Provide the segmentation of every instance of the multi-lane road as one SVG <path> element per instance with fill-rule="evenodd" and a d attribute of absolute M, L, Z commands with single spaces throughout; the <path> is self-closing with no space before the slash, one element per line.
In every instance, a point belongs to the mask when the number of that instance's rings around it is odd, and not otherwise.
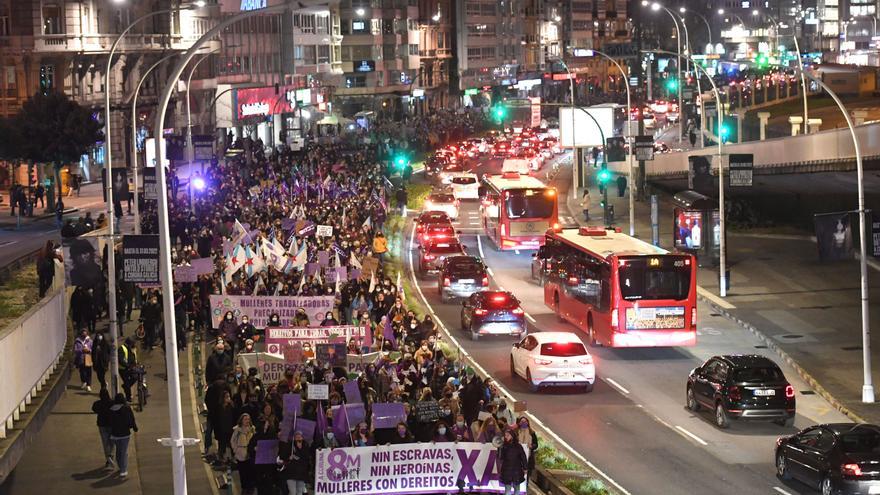
<path fill-rule="evenodd" d="M 510 376 L 509 352 L 513 339 L 488 337 L 473 343 L 459 327 L 461 303 L 440 303 L 435 277 L 419 281 L 409 264 L 410 275 L 419 288 L 419 297 L 473 362 L 494 378 L 511 399 L 528 402 L 528 412 L 602 473 L 619 491 L 637 494 L 708 494 L 815 493 L 810 488 L 795 482 L 783 482 L 775 477 L 773 454 L 776 438 L 814 423 L 849 421 L 807 386 L 752 334 L 700 304 L 698 312 L 698 345 L 692 348 L 623 349 L 592 348 L 599 379 L 592 393 L 586 394 L 562 390 L 531 393 L 523 380 Z M 716 429 L 709 414 L 695 414 L 684 408 L 685 381 L 689 371 L 713 355 L 725 353 L 763 353 L 778 362 L 798 393 L 798 413 L 793 428 L 784 428 L 772 423 L 734 423 L 727 431 Z M 463 203 L 456 227 L 469 253 L 482 257 L 489 268 L 493 287 L 513 292 L 521 301 L 527 315 L 529 331 L 576 331 L 572 325 L 559 322 L 554 313 L 543 303 L 543 289 L 530 279 L 531 252 L 498 252 L 482 233 L 478 202 Z M 409 259 L 416 254 L 409 226 Z"/>

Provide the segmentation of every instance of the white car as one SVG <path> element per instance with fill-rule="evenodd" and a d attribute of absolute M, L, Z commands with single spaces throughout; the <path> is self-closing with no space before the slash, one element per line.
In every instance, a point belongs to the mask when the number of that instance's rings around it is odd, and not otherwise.
<path fill-rule="evenodd" d="M 510 355 L 511 374 L 525 378 L 533 392 L 537 392 L 541 386 L 582 386 L 585 392 L 591 392 L 596 379 L 595 365 L 592 357 L 581 340 L 576 334 L 565 332 L 536 332 L 528 335 L 512 347 Z"/>
<path fill-rule="evenodd" d="M 472 173 L 463 173 L 449 177 L 449 184 L 454 198 L 458 200 L 465 199 L 479 199 L 479 181 L 477 175 Z"/>
<path fill-rule="evenodd" d="M 459 201 L 451 193 L 439 192 L 434 192 L 427 197 L 424 202 L 423 209 L 425 211 L 440 211 L 446 213 L 449 218 L 454 221 L 458 219 L 459 215 Z"/>

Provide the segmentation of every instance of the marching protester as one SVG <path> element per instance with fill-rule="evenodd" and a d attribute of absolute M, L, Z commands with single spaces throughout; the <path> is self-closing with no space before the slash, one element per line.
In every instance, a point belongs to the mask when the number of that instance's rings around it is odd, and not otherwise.
<path fill-rule="evenodd" d="M 106 388 L 102 387 L 99 393 L 99 399 L 92 404 L 92 411 L 97 415 L 97 425 L 99 432 L 104 455 L 106 459 L 105 468 L 112 468 L 114 464 L 113 457 L 114 447 L 114 443 L 111 439 L 112 425 L 112 421 L 111 408 L 114 404 L 110 397 L 109 392 Z"/>
<path fill-rule="evenodd" d="M 74 365 L 78 368 L 82 384 L 81 388 L 91 392 L 92 370 L 93 365 L 92 350 L 93 343 L 87 329 L 82 329 L 80 334 L 76 339 L 74 343 Z"/>
<path fill-rule="evenodd" d="M 111 429 L 110 438 L 114 445 L 116 453 L 116 462 L 120 477 L 125 478 L 128 476 L 128 449 L 132 431 L 137 432 L 138 429 L 133 412 L 127 403 L 126 398 L 122 393 L 117 393 L 114 399 L 113 404 L 110 408 L 110 425 Z"/>
<path fill-rule="evenodd" d="M 528 469 L 525 451 L 517 440 L 516 436 L 513 430 L 508 429 L 504 431 L 502 445 L 498 448 L 497 463 L 499 479 L 503 486 L 505 495 L 519 495 L 519 490 L 520 484 L 524 481 Z"/>

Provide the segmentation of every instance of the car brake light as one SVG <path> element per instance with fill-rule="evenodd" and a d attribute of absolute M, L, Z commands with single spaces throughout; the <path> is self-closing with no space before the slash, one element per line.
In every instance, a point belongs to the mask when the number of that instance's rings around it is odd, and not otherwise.
<path fill-rule="evenodd" d="M 786 398 L 794 398 L 795 396 L 795 392 L 793 386 L 789 384 L 789 385 L 786 386 L 785 390 L 785 394 Z"/>
<path fill-rule="evenodd" d="M 618 328 L 618 308 L 617 310 L 616 308 L 612 310 L 611 315 L 611 327 L 614 329 Z"/>
<path fill-rule="evenodd" d="M 450 278 L 446 277 L 443 280 L 443 285 L 444 287 L 448 287 L 451 286 L 451 282 Z"/>
<path fill-rule="evenodd" d="M 485 316 L 488 312 L 487 310 L 479 308 L 478 308 L 474 310 L 474 314 L 480 316 Z"/>
<path fill-rule="evenodd" d="M 695 327 L 697 323 L 697 309 L 695 306 L 693 309 L 692 307 L 691 318 L 691 324 L 694 328 Z"/>
<path fill-rule="evenodd" d="M 534 360 L 535 364 L 540 365 L 548 365 L 552 364 L 552 360 L 538 358 L 534 358 Z"/>
<path fill-rule="evenodd" d="M 485 274 L 482 278 L 482 286 L 486 287 L 489 285 L 489 281 L 488 276 L 485 276 Z"/>
<path fill-rule="evenodd" d="M 432 260 L 436 258 L 436 256 L 431 254 L 425 254 L 424 257 L 425 260 Z"/>
<path fill-rule="evenodd" d="M 561 226 L 560 225 L 558 222 L 554 222 L 556 223 L 553 223 L 552 228 L 554 231 L 559 231 Z"/>
<path fill-rule="evenodd" d="M 732 386 L 728 388 L 728 396 L 730 400 L 735 401 L 739 401 L 742 399 L 741 390 L 738 386 Z"/>
<path fill-rule="evenodd" d="M 520 307 L 519 307 L 512 309 L 512 313 L 516 315 L 520 315 L 524 314 L 524 310 Z"/>
<path fill-rule="evenodd" d="M 841 471 L 843 475 L 855 476 L 858 477 L 862 475 L 861 467 L 857 464 L 851 463 L 849 464 L 845 464 L 841 466 Z"/>
<path fill-rule="evenodd" d="M 593 363 L 593 359 L 591 355 L 587 355 L 579 359 L 578 363 L 582 365 L 588 365 Z"/>

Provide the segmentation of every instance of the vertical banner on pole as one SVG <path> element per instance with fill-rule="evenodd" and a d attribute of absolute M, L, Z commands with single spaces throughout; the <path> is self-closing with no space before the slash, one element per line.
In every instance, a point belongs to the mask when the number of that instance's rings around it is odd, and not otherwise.
<path fill-rule="evenodd" d="M 654 246 L 659 246 L 659 208 L 658 199 L 657 195 L 651 195 L 650 199 L 651 209 L 651 222 L 652 242 Z"/>

